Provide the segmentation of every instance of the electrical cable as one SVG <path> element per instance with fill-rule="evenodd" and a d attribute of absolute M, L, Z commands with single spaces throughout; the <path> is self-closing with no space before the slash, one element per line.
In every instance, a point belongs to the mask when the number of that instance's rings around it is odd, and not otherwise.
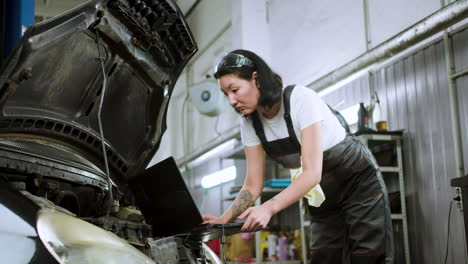
<path fill-rule="evenodd" d="M 447 237 L 446 250 L 445 259 L 444 263 L 446 264 L 448 259 L 449 240 L 450 236 L 450 224 L 451 214 L 452 204 L 453 200 L 450 201 L 450 202 L 448 218 L 447 231 Z"/>
<path fill-rule="evenodd" d="M 96 29 L 96 35 L 97 45 L 99 60 L 101 65 L 101 69 L 103 77 L 103 81 L 98 110 L 97 118 L 98 120 L 99 129 L 101 140 L 101 144 L 104 158 L 104 162 L 108 184 L 108 188 L 110 205 L 107 209 L 105 218 L 103 226 L 106 227 L 106 226 L 113 203 L 112 184 L 109 169 L 107 155 L 105 147 L 104 134 L 102 126 L 101 114 L 102 110 L 103 102 L 104 97 L 107 83 L 107 79 L 104 64 L 104 59 L 101 55 L 100 44 L 100 39 L 98 31 Z"/>

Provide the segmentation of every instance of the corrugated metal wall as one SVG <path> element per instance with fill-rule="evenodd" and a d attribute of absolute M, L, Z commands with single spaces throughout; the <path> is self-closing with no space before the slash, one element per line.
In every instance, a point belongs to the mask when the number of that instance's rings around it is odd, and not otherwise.
<path fill-rule="evenodd" d="M 334 109 L 340 111 L 358 103 L 363 101 L 367 106 L 370 101 L 370 93 L 368 76 L 366 75 L 351 82 L 328 94 L 321 98 Z"/>
<path fill-rule="evenodd" d="M 447 71 L 443 40 L 440 40 L 406 57 L 371 74 L 370 84 L 375 87 L 387 115 L 390 130 L 404 129 L 403 148 L 407 208 L 411 257 L 412 263 L 444 263 L 447 245 L 448 212 L 451 198 L 455 196 L 454 188 L 450 187 L 450 179 L 456 176 L 450 109 Z M 341 104 L 337 109 L 341 110 L 360 101 L 369 102 L 369 84 L 365 76 L 323 97 L 331 105 Z M 450 225 L 450 234 L 447 263 L 467 263 L 463 218 L 462 214 L 453 203 Z M 457 80 L 462 128 L 465 169 L 468 163 L 468 132 L 468 75 Z M 468 29 L 452 35 L 456 72 L 468 67 Z"/>

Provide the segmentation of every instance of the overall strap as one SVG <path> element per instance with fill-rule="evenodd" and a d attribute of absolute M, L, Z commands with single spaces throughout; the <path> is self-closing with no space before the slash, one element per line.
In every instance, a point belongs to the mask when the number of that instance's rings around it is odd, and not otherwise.
<path fill-rule="evenodd" d="M 337 118 L 341 125 L 345 128 L 347 136 L 351 134 L 350 130 L 349 125 L 344 117 L 339 112 L 334 109 L 329 105 L 327 103 L 327 105 L 331 111 Z"/>
<path fill-rule="evenodd" d="M 255 111 L 250 115 L 252 119 L 252 123 L 255 131 L 260 140 L 261 143 L 263 144 L 267 142 L 264 130 L 258 115 L 257 111 Z"/>
<path fill-rule="evenodd" d="M 288 85 L 284 90 L 283 94 L 284 112 L 284 117 L 287 127 L 289 136 L 292 140 L 293 141 L 296 148 L 296 149 L 300 150 L 301 146 L 297 138 L 294 130 L 290 113 L 290 97 L 295 85 Z"/>

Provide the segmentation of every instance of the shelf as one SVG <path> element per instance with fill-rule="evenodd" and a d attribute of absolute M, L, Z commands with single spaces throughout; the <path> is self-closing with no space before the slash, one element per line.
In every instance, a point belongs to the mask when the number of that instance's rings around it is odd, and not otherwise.
<path fill-rule="evenodd" d="M 366 139 L 369 140 L 387 141 L 391 141 L 398 140 L 402 137 L 400 135 L 384 134 L 361 134 L 356 137 L 361 137 Z"/>
<path fill-rule="evenodd" d="M 379 166 L 382 173 L 383 172 L 392 172 L 396 173 L 400 172 L 400 168 L 399 167 L 385 166 Z"/>
<path fill-rule="evenodd" d="M 398 134 L 367 134 L 359 135 L 358 138 L 367 146 L 372 145 L 371 151 L 373 150 L 377 153 L 373 153 L 378 163 L 379 163 L 379 157 L 383 164 L 393 164 L 393 166 L 379 166 L 382 173 L 386 173 L 390 177 L 385 177 L 385 184 L 388 184 L 398 190 L 400 196 L 396 202 L 399 202 L 401 209 L 391 214 L 391 218 L 394 222 L 394 224 L 402 224 L 403 234 L 401 239 L 403 243 L 404 263 L 410 264 L 410 255 L 409 240 L 407 220 L 406 209 L 404 175 L 403 166 L 402 147 L 401 142 L 403 131 L 396 131 Z M 384 149 L 382 146 L 380 152 L 375 148 L 381 144 L 386 145 L 392 141 L 391 145 L 393 149 Z M 396 159 L 391 163 L 389 160 L 388 154 L 395 155 L 392 159 Z M 403 262 L 403 258 L 395 262 Z M 398 241 L 395 240 L 395 244 L 400 242 Z"/>
<path fill-rule="evenodd" d="M 391 219 L 398 220 L 402 220 L 403 219 L 403 215 L 401 214 L 391 214 Z"/>

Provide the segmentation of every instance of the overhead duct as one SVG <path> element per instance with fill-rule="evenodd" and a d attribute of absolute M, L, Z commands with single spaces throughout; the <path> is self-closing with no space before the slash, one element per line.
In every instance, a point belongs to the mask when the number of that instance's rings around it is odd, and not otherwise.
<path fill-rule="evenodd" d="M 341 67 L 329 73 L 306 86 L 316 91 L 320 91 L 348 77 L 366 67 L 389 58 L 431 36 L 459 22 L 468 16 L 468 0 L 460 0 L 452 3 L 432 14 L 388 40 L 378 46 Z"/>

